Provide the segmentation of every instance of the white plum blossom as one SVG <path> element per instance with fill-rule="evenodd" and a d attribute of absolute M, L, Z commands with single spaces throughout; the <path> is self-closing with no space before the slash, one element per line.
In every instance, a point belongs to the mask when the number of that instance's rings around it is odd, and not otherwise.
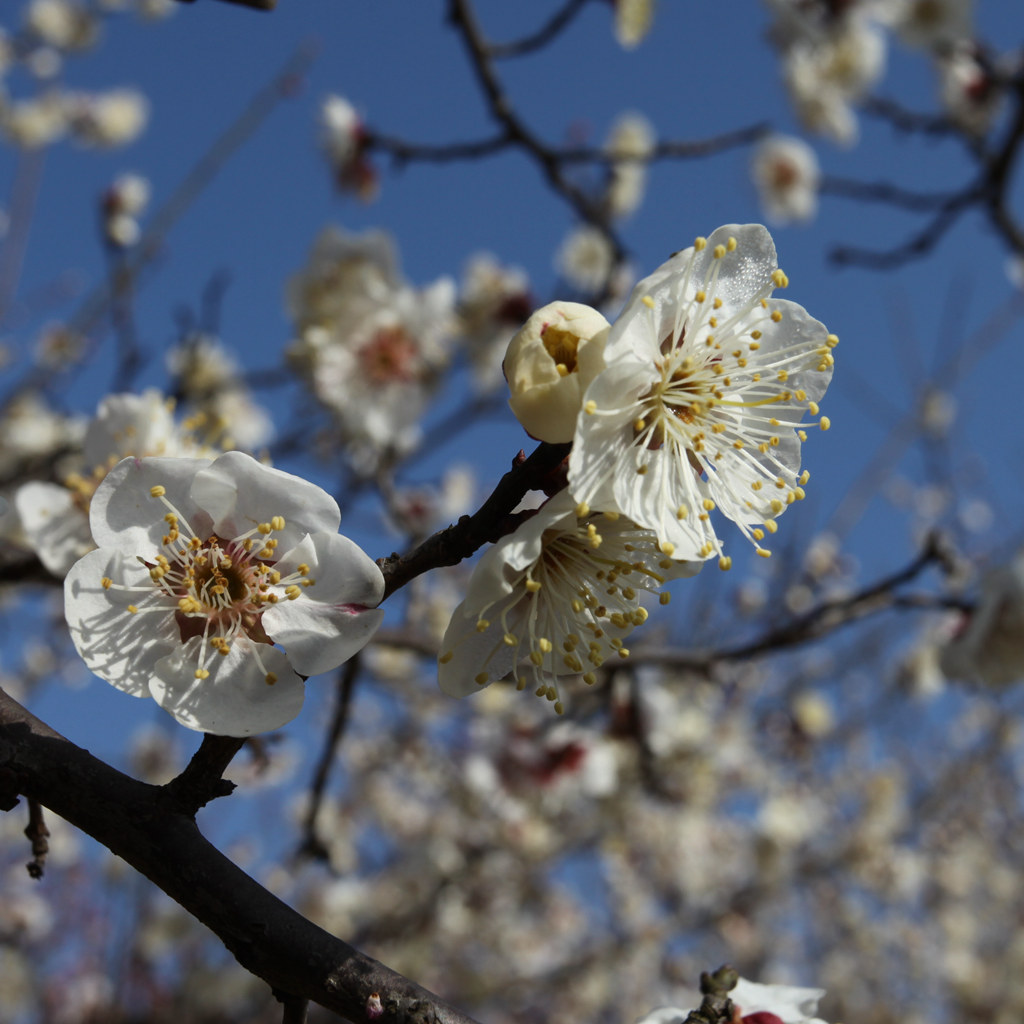
<path fill-rule="evenodd" d="M 141 229 L 138 220 L 148 204 L 150 196 L 150 185 L 147 179 L 134 173 L 124 173 L 115 179 L 101 197 L 101 209 L 104 233 L 109 243 L 118 248 L 126 248 L 136 244 L 141 236 Z"/>
<path fill-rule="evenodd" d="M 59 90 L 49 89 L 37 96 L 28 99 L 10 102 L 0 93 L 0 131 L 9 142 L 26 149 L 33 149 L 48 145 L 60 139 L 67 131 L 68 123 L 67 105 Z"/>
<path fill-rule="evenodd" d="M 969 40 L 961 40 L 942 50 L 936 60 L 941 101 L 950 119 L 962 130 L 972 136 L 981 137 L 989 131 L 1003 103 L 1004 92 L 992 63 L 983 50 Z"/>
<path fill-rule="evenodd" d="M 193 456 L 205 453 L 174 421 L 171 403 L 155 388 L 139 394 L 117 394 L 108 396 L 99 404 L 96 415 L 86 428 L 83 446 L 81 471 L 70 473 L 62 485 L 43 481 L 33 481 L 23 484 L 15 494 L 15 503 L 26 539 L 49 572 L 62 577 L 77 559 L 94 547 L 88 518 L 90 502 L 97 487 L 111 468 L 126 456 Z"/>
<path fill-rule="evenodd" d="M 761 205 L 769 221 L 780 224 L 810 220 L 816 214 L 820 179 L 820 168 L 814 149 L 801 139 L 792 136 L 772 135 L 761 141 L 755 149 L 751 166 L 752 177 L 758 192 Z"/>
<path fill-rule="evenodd" d="M 760 543 L 787 505 L 803 497 L 808 474 L 800 472 L 801 442 L 806 439 L 801 417 L 819 415 L 818 403 L 831 378 L 836 337 L 796 303 L 770 298 L 774 289 L 789 283 L 778 267 L 773 239 L 762 225 L 726 225 L 679 253 L 636 286 L 622 314 L 611 327 L 605 349 L 606 368 L 587 389 L 569 461 L 569 487 L 577 502 L 592 509 L 615 509 L 658 536 L 664 552 L 678 559 L 706 559 L 723 550 L 709 516 L 716 507 L 767 555 Z M 822 416 L 818 425 L 828 430 L 829 420 Z M 721 567 L 728 568 L 731 560 L 720 556 Z"/>
<path fill-rule="evenodd" d="M 614 253 L 606 235 L 593 225 L 580 225 L 573 228 L 565 238 L 556 256 L 556 268 L 571 284 L 585 292 L 595 293 L 604 287 L 614 269 Z"/>
<path fill-rule="evenodd" d="M 144 94 L 133 88 L 119 88 L 96 94 L 73 94 L 68 99 L 68 128 L 73 137 L 83 145 L 107 148 L 122 146 L 132 142 L 139 136 L 146 126 L 149 114 L 149 104 Z"/>
<path fill-rule="evenodd" d="M 99 22 L 95 13 L 76 0 L 30 0 L 24 11 L 25 26 L 46 45 L 64 50 L 84 49 L 95 43 L 98 34 Z"/>
<path fill-rule="evenodd" d="M 738 1011 L 737 1019 L 740 1023 L 748 1021 L 752 1024 L 827 1024 L 816 1016 L 818 1002 L 826 994 L 824 989 L 798 987 L 786 985 L 754 983 L 741 977 L 728 995 Z M 652 1011 L 639 1020 L 636 1024 L 683 1024 L 691 1010 L 664 1007 Z"/>
<path fill-rule="evenodd" d="M 377 566 L 354 542 L 337 533 L 341 518 L 336 501 L 315 484 L 259 463 L 243 453 L 229 452 L 216 459 L 128 458 L 109 472 L 91 501 L 90 522 L 97 548 L 74 565 L 65 580 L 65 614 L 75 646 L 91 671 L 132 696 L 151 696 L 188 729 L 242 737 L 278 728 L 297 716 L 303 703 L 303 677 L 331 670 L 360 650 L 380 624 L 384 580 Z"/>
<path fill-rule="evenodd" d="M 643 202 L 647 177 L 647 162 L 654 149 L 656 138 L 653 127 L 643 115 L 636 113 L 626 113 L 618 118 L 604 147 L 607 154 L 614 158 L 609 169 L 609 179 L 603 200 L 605 208 L 612 217 L 626 217 L 635 211 Z"/>
<path fill-rule="evenodd" d="M 889 6 L 891 25 L 907 45 L 939 51 L 973 37 L 973 0 L 890 0 Z"/>
<path fill-rule="evenodd" d="M 443 692 L 460 698 L 506 676 L 513 676 L 520 690 L 532 685 L 537 696 L 546 697 L 560 714 L 563 709 L 556 682 L 559 676 L 580 674 L 588 685 L 596 681 L 595 670 L 611 657 L 628 657 L 623 640 L 649 617 L 640 595 L 657 591 L 669 579 L 695 575 L 701 565 L 668 558 L 660 551 L 655 536 L 614 513 L 578 516 L 572 498 L 563 490 L 482 555 L 473 572 L 465 599 L 452 615 L 441 646 L 438 677 Z M 661 592 L 662 603 L 667 603 L 668 592 Z"/>
<path fill-rule="evenodd" d="M 217 338 L 197 331 L 167 353 L 166 364 L 175 382 L 176 392 L 182 395 L 190 413 L 186 423 L 206 444 L 223 449 L 238 447 L 252 451 L 268 443 L 274 436 L 274 425 L 268 412 L 254 400 L 244 380 L 244 374 L 233 356 Z"/>
<path fill-rule="evenodd" d="M 878 23 L 854 10 L 854 14 L 834 20 L 824 33 L 800 37 L 785 46 L 783 57 L 783 75 L 797 114 L 808 130 L 825 135 L 842 144 L 850 144 L 856 140 L 857 124 L 852 107 L 883 74 L 886 57 L 886 37 Z"/>
<path fill-rule="evenodd" d="M 572 440 L 583 394 L 596 375 L 605 367 L 602 352 L 610 324 L 600 312 L 583 304 L 571 302 L 553 302 L 534 312 L 510 342 L 503 366 L 511 394 L 509 405 L 523 427 L 532 437 L 551 443 L 564 443 Z"/>
<path fill-rule="evenodd" d="M 340 96 L 332 94 L 324 98 L 320 108 L 320 142 L 339 189 L 356 193 L 363 200 L 373 199 L 377 190 L 377 178 L 375 170 L 365 155 L 366 134 L 362 118 L 348 100 Z"/>
<path fill-rule="evenodd" d="M 479 392 L 490 392 L 503 385 L 502 362 L 511 337 L 534 308 L 526 272 L 522 268 L 503 265 L 490 253 L 477 253 L 470 258 L 465 267 L 458 305 L 458 318 L 460 330 L 473 371 L 474 385 Z"/>
<path fill-rule="evenodd" d="M 448 359 L 449 340 L 454 327 L 455 284 L 445 276 L 424 289 L 414 288 L 401 277 L 390 239 L 378 231 L 356 237 L 330 227 L 317 238 L 306 269 L 290 281 L 288 297 L 298 336 L 289 349 L 289 357 L 308 379 L 317 398 L 332 411 L 353 454 L 371 467 L 384 452 L 409 450 L 418 437 L 420 418 L 428 397 Z"/>

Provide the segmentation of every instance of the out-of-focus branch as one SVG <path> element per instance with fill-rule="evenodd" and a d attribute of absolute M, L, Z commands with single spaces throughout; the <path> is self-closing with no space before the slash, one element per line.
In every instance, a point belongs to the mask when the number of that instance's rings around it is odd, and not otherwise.
<path fill-rule="evenodd" d="M 899 131 L 905 133 L 913 133 L 940 136 L 951 136 L 957 134 L 957 128 L 946 115 L 923 114 L 909 110 L 893 100 L 881 97 L 870 97 L 861 104 L 861 108 L 865 113 L 886 121 Z"/>
<path fill-rule="evenodd" d="M 385 577 L 385 597 L 429 569 L 457 564 L 470 556 L 485 543 L 492 542 L 514 529 L 517 521 L 512 516 L 513 511 L 528 491 L 545 488 L 568 454 L 571 445 L 542 443 L 527 459 L 522 451 L 490 496 L 473 516 L 464 516 L 455 524 L 429 538 L 407 555 L 393 554 L 377 561 Z"/>
<path fill-rule="evenodd" d="M 706 673 L 717 663 L 746 660 L 759 656 L 781 651 L 816 640 L 839 629 L 898 604 L 896 589 L 914 579 L 932 565 L 945 564 L 948 557 L 940 535 L 934 533 L 928 537 L 922 550 L 907 566 L 844 598 L 824 601 L 804 614 L 768 631 L 754 640 L 740 645 L 708 651 L 682 651 L 662 648 L 642 647 L 631 649 L 630 664 L 651 663 L 692 669 Z"/>
<path fill-rule="evenodd" d="M 41 148 L 19 152 L 12 186 L 7 205 L 9 213 L 9 225 L 0 250 L 0 325 L 6 319 L 19 282 L 45 159 L 45 149 Z"/>
<path fill-rule="evenodd" d="M 303 823 L 303 833 L 299 846 L 299 854 L 322 858 L 324 854 L 324 846 L 316 833 L 316 821 L 326 788 L 331 766 L 348 723 L 352 697 L 360 666 L 360 659 L 358 654 L 342 666 L 339 672 L 337 702 L 309 792 L 309 800 Z"/>
<path fill-rule="evenodd" d="M 613 255 L 613 265 L 619 265 L 626 258 L 624 245 L 609 223 L 600 205 L 574 184 L 564 175 L 559 155 L 541 142 L 516 114 L 502 86 L 489 55 L 489 45 L 477 21 L 470 0 L 450 0 L 449 20 L 462 39 L 482 93 L 494 118 L 504 129 L 513 143 L 524 150 L 538 166 L 553 191 L 564 198 L 582 220 L 596 227 L 605 235 Z"/>
<path fill-rule="evenodd" d="M 886 250 L 876 250 L 858 247 L 836 247 L 829 254 L 830 260 L 838 265 L 854 265 L 881 270 L 898 266 L 920 257 L 931 251 L 958 219 L 972 206 L 979 202 L 985 191 L 983 186 L 973 185 L 947 199 L 926 226 L 901 245 Z"/>
<path fill-rule="evenodd" d="M 269 11 L 274 10 L 277 4 L 277 0 L 221 0 L 225 2 L 254 9 Z M 178 0 L 178 2 L 187 3 L 192 3 L 196 0 Z"/>
<path fill-rule="evenodd" d="M 1010 211 L 1008 194 L 1012 184 L 1014 167 L 1017 161 L 1024 138 L 1024 71 L 1017 75 L 1012 84 L 1012 93 L 1016 107 L 1007 129 L 1003 143 L 988 164 L 986 202 L 989 217 L 993 224 L 1018 255 L 1024 255 L 1024 230 Z"/>
<path fill-rule="evenodd" d="M 887 182 L 865 182 L 831 176 L 827 176 L 821 181 L 820 194 L 852 199 L 859 201 L 881 203 L 909 210 L 926 212 L 941 209 L 963 194 L 959 192 L 925 193 L 902 188 Z"/>
<path fill-rule="evenodd" d="M 475 1024 L 472 1020 L 430 993 L 309 922 L 270 893 L 208 843 L 191 816 L 183 813 L 163 789 L 129 778 L 65 739 L 0 690 L 0 769 L 5 793 L 12 790 L 40 803 L 99 841 L 142 873 L 217 934 L 241 965 L 268 983 L 279 998 L 309 999 L 357 1023 L 383 1016 L 391 1024 Z"/>
<path fill-rule="evenodd" d="M 590 0 L 567 0 L 564 6 L 553 14 L 545 24 L 535 32 L 518 40 L 500 44 L 491 44 L 487 51 L 489 57 L 496 59 L 507 59 L 526 55 L 542 48 L 552 42 L 572 21 L 582 10 Z"/>
<path fill-rule="evenodd" d="M 1013 173 L 1024 138 L 1024 71 L 1004 83 L 1007 97 L 1012 99 L 1014 108 L 1001 142 L 992 150 L 961 131 L 979 168 L 976 180 L 948 195 L 921 193 L 886 184 L 860 184 L 840 179 L 825 179 L 822 191 L 859 200 L 879 201 L 911 210 L 935 212 L 925 225 L 901 245 L 879 250 L 856 247 L 837 247 L 830 252 L 830 259 L 838 265 L 857 265 L 880 270 L 901 265 L 929 253 L 965 212 L 975 207 L 985 214 L 1009 248 L 1024 256 L 1024 228 L 1011 212 L 1009 196 L 1013 182 Z M 873 100 L 864 109 L 886 117 L 903 130 L 925 131 L 931 134 L 957 134 L 959 130 L 945 119 L 931 120 L 909 113 L 886 101 Z"/>

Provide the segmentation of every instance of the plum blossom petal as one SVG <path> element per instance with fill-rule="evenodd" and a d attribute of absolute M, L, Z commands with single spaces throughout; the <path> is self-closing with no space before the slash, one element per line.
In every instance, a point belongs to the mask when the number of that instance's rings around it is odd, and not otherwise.
<path fill-rule="evenodd" d="M 94 547 L 87 518 L 77 512 L 71 491 L 65 487 L 42 481 L 30 481 L 18 488 L 14 502 L 23 530 L 30 544 L 48 571 L 56 575 L 63 575 L 72 564 Z"/>
<path fill-rule="evenodd" d="M 226 656 L 208 660 L 209 675 L 199 680 L 192 671 L 199 658 L 202 638 L 194 637 L 155 664 L 148 688 L 156 702 L 189 729 L 221 735 L 251 735 L 273 730 L 297 717 L 304 703 L 303 681 L 290 665 L 288 655 L 276 648 L 260 644 L 259 660 L 254 658 L 253 642 L 243 637 L 233 644 Z M 277 677 L 271 685 L 266 681 L 267 674 Z"/>
<path fill-rule="evenodd" d="M 107 548 L 90 551 L 72 567 L 65 579 L 65 614 L 74 644 L 90 671 L 109 681 L 117 680 L 116 687 L 134 696 L 143 697 L 149 695 L 148 684 L 156 664 L 168 650 L 180 643 L 180 632 L 172 614 L 140 614 L 135 602 L 139 600 L 137 591 L 151 583 L 149 569 L 133 557 L 119 550 Z M 117 588 L 104 586 L 104 581 L 117 579 L 121 585 Z"/>
<path fill-rule="evenodd" d="M 274 532 L 281 548 L 287 550 L 299 542 L 305 534 L 321 532 L 336 533 L 340 525 L 341 517 L 337 502 L 320 487 L 286 472 L 264 465 L 257 477 L 252 472 L 253 459 L 240 452 L 227 452 L 217 460 L 215 469 L 197 472 L 192 487 L 192 497 L 210 516 L 214 530 L 221 536 L 237 536 L 254 528 L 271 517 L 264 512 L 272 505 L 274 514 L 284 518 L 285 526 Z"/>
<path fill-rule="evenodd" d="M 289 658 L 296 669 L 305 675 L 318 674 L 343 663 L 363 647 L 380 625 L 384 613 L 376 607 L 383 598 L 384 582 L 378 567 L 356 544 L 343 535 L 323 533 L 308 536 L 277 562 L 277 570 L 287 575 L 297 571 L 300 564 L 308 565 L 307 575 L 316 583 L 303 592 L 307 600 L 297 603 L 278 603 L 264 613 L 263 624 L 269 636 L 288 650 Z"/>
<path fill-rule="evenodd" d="M 188 490 L 197 472 L 211 464 L 209 459 L 127 458 L 112 469 L 94 495 L 90 507 L 90 527 L 97 547 L 112 547 L 138 552 L 159 548 L 167 529 L 162 513 L 155 515 L 151 490 L 154 486 L 164 487 L 176 495 L 175 504 L 179 513 L 187 519 L 198 533 L 208 532 L 212 527 L 211 517 L 189 498 Z"/>
<path fill-rule="evenodd" d="M 816 1016 L 818 1001 L 825 996 L 825 989 L 799 987 L 776 984 L 762 984 L 749 981 L 741 977 L 730 994 L 731 999 L 740 1009 L 743 1019 L 757 1013 L 773 1014 L 785 1024 L 826 1024 Z"/>

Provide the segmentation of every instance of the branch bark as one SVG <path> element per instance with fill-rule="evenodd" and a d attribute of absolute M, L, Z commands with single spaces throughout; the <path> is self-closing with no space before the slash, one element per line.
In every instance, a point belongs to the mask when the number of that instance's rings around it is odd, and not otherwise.
<path fill-rule="evenodd" d="M 268 983 L 278 998 L 308 999 L 358 1024 L 375 1019 L 384 1024 L 476 1024 L 436 996 L 309 922 L 257 883 L 204 839 L 193 818 L 182 811 L 176 793 L 129 778 L 80 748 L 43 723 L 0 689 L 0 775 L 5 795 L 15 792 L 46 806 L 123 858 L 214 932 L 244 967 Z"/>

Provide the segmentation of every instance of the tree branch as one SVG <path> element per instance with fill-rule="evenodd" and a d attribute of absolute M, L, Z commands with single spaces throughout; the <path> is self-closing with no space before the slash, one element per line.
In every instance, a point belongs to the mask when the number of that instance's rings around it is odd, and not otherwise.
<path fill-rule="evenodd" d="M 429 538 L 407 555 L 393 554 L 377 561 L 385 578 L 385 598 L 417 576 L 433 568 L 455 565 L 469 557 L 485 543 L 492 543 L 513 529 L 517 523 L 509 519 L 513 511 L 529 490 L 544 489 L 569 453 L 571 445 L 541 443 L 527 459 L 521 452 L 487 500 L 473 516 L 464 516 L 455 524 Z"/>
<path fill-rule="evenodd" d="M 309 999 L 359 1024 L 386 1014 L 388 1024 L 476 1024 L 472 1020 L 422 988 L 309 922 L 248 876 L 210 844 L 165 789 L 139 782 L 113 769 L 47 726 L 0 689 L 0 771 L 6 792 L 11 789 L 47 807 L 127 861 L 216 934 L 244 968 L 266 981 L 278 996 L 297 1008 L 301 999 Z"/>

